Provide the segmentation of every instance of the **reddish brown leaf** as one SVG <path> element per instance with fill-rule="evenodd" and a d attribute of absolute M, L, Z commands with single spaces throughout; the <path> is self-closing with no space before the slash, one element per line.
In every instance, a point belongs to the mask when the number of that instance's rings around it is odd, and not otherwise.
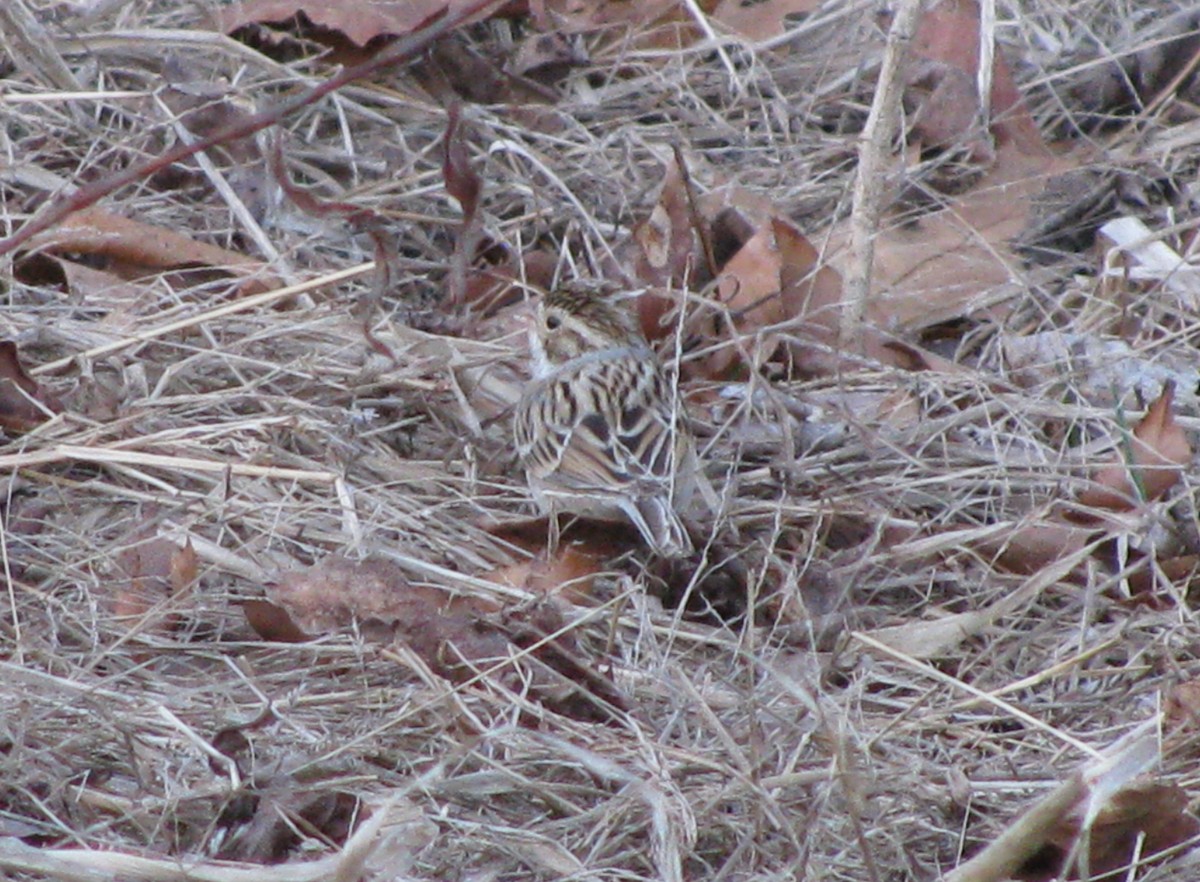
<path fill-rule="evenodd" d="M 922 15 L 914 41 L 914 52 L 919 57 L 961 72 L 970 84 L 976 82 L 979 63 L 979 32 L 980 12 L 977 0 L 948 0 L 929 9 Z M 998 141 L 1013 141 L 1024 153 L 1044 153 L 1046 149 L 1038 128 L 1024 103 L 1003 53 L 998 49 L 994 55 L 990 101 L 992 117 L 989 121 Z M 930 128 L 938 133 L 939 141 L 952 140 L 953 129 L 958 129 L 960 135 L 969 135 L 973 120 L 962 113 L 961 103 L 970 100 L 978 110 L 978 99 L 973 88 L 969 100 L 951 85 L 951 92 L 936 96 L 941 100 L 929 102 Z M 963 82 L 964 78 L 951 76 L 944 70 L 938 81 L 950 83 Z"/>
<path fill-rule="evenodd" d="M 219 821 L 231 827 L 220 840 L 221 846 L 215 855 L 221 859 L 266 864 L 280 864 L 301 850 L 305 837 L 337 845 L 344 844 L 353 829 L 370 817 L 371 812 L 355 794 L 326 787 L 313 792 L 310 785 L 284 781 L 261 795 L 250 790 L 236 806 L 238 811 L 225 810 Z"/>
<path fill-rule="evenodd" d="M 242 606 L 243 612 L 249 624 L 262 639 L 271 642 L 294 643 L 306 642 L 317 636 L 306 633 L 292 620 L 285 609 L 268 601 L 259 599 L 247 599 Z"/>
<path fill-rule="evenodd" d="M 995 564 L 1001 569 L 1020 574 L 1033 574 L 1058 561 L 1080 553 L 1092 539 L 1096 531 L 1052 519 L 1048 519 L 1017 528 L 1010 534 L 978 544 L 979 551 L 994 557 Z"/>
<path fill-rule="evenodd" d="M 885 225 L 876 238 L 868 316 L 871 324 L 899 335 L 970 314 L 1002 318 L 1009 307 L 989 298 L 989 294 L 1011 282 L 1014 262 L 1019 262 L 1011 242 L 1027 228 L 1034 199 L 1044 190 L 1046 177 L 1077 165 L 1077 159 L 1025 154 L 1011 144 L 998 146 L 995 162 L 971 190 L 948 201 L 947 208 L 926 214 L 917 223 Z M 825 250 L 826 260 L 836 269 L 846 269 L 850 255 L 850 224 L 841 221 L 830 231 Z"/>
<path fill-rule="evenodd" d="M 1124 870 L 1136 854 L 1144 863 L 1155 863 L 1155 856 L 1184 842 L 1200 833 L 1200 821 L 1187 812 L 1188 794 L 1179 787 L 1140 780 L 1123 787 L 1110 797 L 1093 822 L 1087 838 L 1089 879 L 1124 878 Z M 1025 870 L 1016 874 L 1014 878 L 1028 882 L 1058 878 L 1079 878 L 1076 867 L 1063 867 L 1066 856 L 1072 853 L 1080 833 L 1082 804 L 1073 813 L 1061 819 L 1056 827 L 1047 833 L 1047 843 Z"/>
<path fill-rule="evenodd" d="M 622 0 L 538 0 L 531 3 L 546 30 L 555 26 L 568 33 L 601 31 L 618 35 L 622 45 L 632 49 L 678 49 L 690 45 L 701 35 L 685 6 L 676 0 L 644 0 L 635 4 Z M 716 4 L 712 0 L 700 0 L 700 8 L 709 13 Z"/>
<path fill-rule="evenodd" d="M 1178 684 L 1167 693 L 1163 709 L 1165 728 L 1176 740 L 1181 737 L 1192 741 L 1200 728 L 1200 678 L 1194 678 Z"/>
<path fill-rule="evenodd" d="M 21 365 L 16 344 L 11 341 L 0 341 L 0 427 L 9 432 L 26 432 L 45 422 L 53 414 L 62 410 L 61 404 L 52 396 L 40 389 L 36 381 L 26 373 Z"/>
<path fill-rule="evenodd" d="M 56 227 L 33 237 L 27 248 L 32 251 L 69 252 L 103 256 L 132 266 L 124 275 L 129 276 L 148 270 L 189 266 L 208 266 L 235 274 L 256 277 L 248 280 L 242 292 L 248 294 L 264 291 L 279 284 L 274 278 L 264 276 L 261 262 L 222 248 L 197 241 L 177 232 L 113 214 L 99 207 L 91 207 L 72 214 Z"/>
<path fill-rule="evenodd" d="M 411 583 L 400 566 L 381 557 L 354 561 L 338 555 L 331 555 L 305 570 L 284 573 L 267 590 L 268 600 L 284 609 L 301 632 L 316 636 L 347 627 L 356 622 L 377 622 L 390 629 L 407 627 L 408 623 L 453 606 L 472 608 L 472 604 L 464 601 L 455 602 L 448 593 L 431 586 Z"/>
<path fill-rule="evenodd" d="M 595 576 L 604 571 L 604 561 L 612 556 L 610 549 L 605 553 L 599 553 L 578 543 L 560 545 L 554 557 L 549 560 L 542 557 L 507 565 L 491 572 L 487 577 L 499 584 L 526 589 L 540 594 L 557 596 L 576 604 L 586 604 L 593 599 Z"/>
<path fill-rule="evenodd" d="M 709 376 L 722 377 L 749 355 L 754 369 L 773 356 L 785 331 L 789 339 L 788 352 L 794 364 L 813 364 L 823 359 L 822 353 L 836 338 L 842 289 L 839 273 L 820 264 L 819 253 L 795 226 L 780 217 L 772 216 L 726 261 L 718 278 L 718 296 L 732 318 L 737 337 L 707 358 L 706 369 Z M 718 337 L 730 336 L 728 328 L 717 328 Z M 763 331 L 787 323 L 781 329 Z"/>
<path fill-rule="evenodd" d="M 690 209 L 683 174 L 673 158 L 667 162 L 659 197 L 649 216 L 636 224 L 633 229 L 631 239 L 636 246 L 633 258 L 633 274 L 641 282 L 649 286 L 667 288 L 679 288 L 694 280 L 697 247 L 692 227 Z"/>
<path fill-rule="evenodd" d="M 482 181 L 473 169 L 462 133 L 461 118 L 461 105 L 455 101 L 448 109 L 446 130 L 443 140 L 443 173 L 446 190 L 460 203 L 465 219 L 464 224 L 474 217 L 478 209 L 479 196 L 482 190 Z"/>
<path fill-rule="evenodd" d="M 444 0 L 373 0 L 369 3 L 347 3 L 340 0 L 244 0 L 218 12 L 218 25 L 226 34 L 248 24 L 269 23 L 289 23 L 301 16 L 316 27 L 341 34 L 361 48 L 377 37 L 400 36 L 414 31 L 433 17 L 443 13 L 451 4 Z"/>
<path fill-rule="evenodd" d="M 1079 500 L 1082 505 L 1118 511 L 1132 510 L 1142 502 L 1155 500 L 1166 494 L 1180 478 L 1183 466 L 1191 462 L 1192 450 L 1184 431 L 1175 421 L 1172 411 L 1175 384 L 1169 381 L 1133 432 L 1125 462 L 1100 469 L 1092 478 L 1092 485 L 1079 494 Z"/>
<path fill-rule="evenodd" d="M 115 619 L 129 626 L 147 627 L 163 632 L 168 632 L 178 627 L 181 621 L 175 604 L 167 604 L 172 599 L 176 601 L 191 587 L 198 575 L 198 558 L 190 541 L 182 548 L 170 540 L 163 538 L 156 538 L 129 546 L 117 558 L 117 572 L 127 580 L 118 587 L 112 598 L 112 608 Z"/>
<path fill-rule="evenodd" d="M 759 0 L 753 3 L 742 0 L 720 0 L 712 14 L 713 19 L 752 41 L 764 41 L 787 30 L 790 19 L 801 20 L 821 6 L 819 0 Z"/>

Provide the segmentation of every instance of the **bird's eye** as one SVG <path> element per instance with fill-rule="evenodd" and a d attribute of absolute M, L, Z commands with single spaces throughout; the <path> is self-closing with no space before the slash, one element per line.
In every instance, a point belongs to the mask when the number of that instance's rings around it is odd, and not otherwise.
<path fill-rule="evenodd" d="M 545 325 L 550 330 L 554 330 L 560 327 L 562 323 L 561 318 L 555 315 L 551 315 L 546 318 Z"/>

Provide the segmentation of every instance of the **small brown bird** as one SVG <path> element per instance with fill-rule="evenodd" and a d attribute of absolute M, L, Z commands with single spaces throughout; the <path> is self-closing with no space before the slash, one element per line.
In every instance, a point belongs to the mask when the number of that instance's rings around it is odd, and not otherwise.
<path fill-rule="evenodd" d="M 534 378 L 518 402 L 515 420 L 516 446 L 535 500 L 554 525 L 557 511 L 603 520 L 628 518 L 654 550 L 669 557 L 688 554 L 693 546 L 677 512 L 687 505 L 696 488 L 698 465 L 693 442 L 681 419 L 675 394 L 633 315 L 602 294 L 570 286 L 547 294 L 540 303 L 530 336 Z"/>

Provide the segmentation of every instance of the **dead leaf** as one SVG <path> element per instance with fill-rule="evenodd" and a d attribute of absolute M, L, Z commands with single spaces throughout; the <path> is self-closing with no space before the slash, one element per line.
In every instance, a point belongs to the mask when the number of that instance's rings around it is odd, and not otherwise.
<path fill-rule="evenodd" d="M 546 0 L 540 3 L 530 3 L 531 7 L 542 7 L 534 16 L 544 31 L 555 27 L 567 34 L 601 32 L 607 34 L 613 46 L 624 52 L 633 49 L 680 49 L 692 44 L 701 34 L 684 5 L 674 0 L 644 0 L 635 4 L 622 0 Z M 706 12 L 711 12 L 715 3 L 711 0 L 702 0 L 698 5 Z M 601 58 L 609 47 L 602 45 L 592 54 Z"/>
<path fill-rule="evenodd" d="M 9 341 L 0 341 L 0 428 L 11 433 L 23 433 L 33 429 L 50 419 L 54 414 L 62 411 L 62 406 L 55 397 L 42 390 L 37 382 L 25 372 L 20 362 L 16 343 Z"/>
<path fill-rule="evenodd" d="M 243 602 L 242 609 L 247 621 L 257 634 L 265 641 L 287 643 L 299 643 L 314 639 L 315 635 L 308 634 L 295 623 L 284 608 L 262 599 L 252 598 Z"/>
<path fill-rule="evenodd" d="M 1200 729 L 1200 678 L 1193 678 L 1174 686 L 1166 695 L 1163 709 L 1165 729 L 1175 739 L 1193 740 Z"/>
<path fill-rule="evenodd" d="M 217 12 L 218 27 L 227 34 L 250 24 L 287 24 L 306 21 L 312 27 L 343 35 L 358 47 L 364 47 L 375 38 L 404 35 L 413 32 L 433 17 L 447 11 L 448 0 L 373 0 L 369 3 L 346 3 L 339 0 L 243 0 Z"/>
<path fill-rule="evenodd" d="M 573 542 L 569 545 L 561 545 L 554 557 L 549 560 L 540 557 L 502 567 L 488 574 L 488 578 L 500 584 L 516 588 L 522 588 L 544 595 L 552 595 L 576 604 L 586 604 L 593 599 L 594 577 L 605 570 L 603 565 L 608 556 L 600 556 Z"/>
<path fill-rule="evenodd" d="M 482 181 L 472 167 L 462 132 L 461 117 L 461 105 L 454 103 L 448 108 L 446 129 L 443 139 L 443 176 L 447 192 L 459 202 L 465 219 L 463 223 L 469 223 L 477 212 L 479 196 L 482 190 Z"/>
<path fill-rule="evenodd" d="M 555 605 L 541 601 L 489 616 L 458 613 L 418 615 L 404 630 L 400 640 L 414 651 L 434 672 L 457 684 L 476 682 L 485 687 L 491 683 L 572 718 L 594 722 L 610 722 L 617 713 L 627 710 L 627 702 L 609 679 L 598 674 L 585 659 Z"/>
<path fill-rule="evenodd" d="M 760 42 L 781 34 L 794 24 L 788 20 L 801 20 L 820 7 L 820 0 L 720 0 L 712 14 L 712 18 L 751 41 Z"/>
<path fill-rule="evenodd" d="M 755 370 L 775 355 L 785 332 L 788 339 L 787 350 L 794 365 L 811 365 L 821 360 L 823 351 L 835 341 L 842 292 L 840 275 L 833 269 L 820 265 L 819 253 L 802 233 L 789 222 L 773 215 L 744 243 L 722 267 L 716 286 L 719 299 L 732 318 L 736 343 L 727 326 L 718 329 L 717 335 L 731 340 L 708 357 L 705 368 L 710 377 L 724 377 L 748 355 Z"/>
<path fill-rule="evenodd" d="M 198 575 L 198 558 L 190 540 L 182 547 L 166 538 L 156 538 L 126 547 L 117 558 L 116 573 L 127 580 L 117 588 L 112 598 L 112 611 L 115 619 L 126 626 L 166 633 L 175 630 L 181 623 L 177 603 L 194 583 Z"/>
<path fill-rule="evenodd" d="M 460 305 L 465 301 L 468 269 L 473 260 L 481 233 L 478 222 L 478 205 L 483 183 L 472 167 L 466 147 L 461 122 L 461 104 L 456 100 L 450 103 L 447 113 L 447 125 L 443 140 L 443 175 L 446 191 L 461 204 L 463 218 L 456 235 L 447 281 L 451 305 Z"/>
<path fill-rule="evenodd" d="M 53 287 L 70 296 L 73 302 L 84 305 L 90 310 L 105 312 L 99 324 L 107 330 L 119 331 L 128 330 L 141 319 L 140 310 L 156 297 L 155 293 L 147 286 L 125 280 L 115 273 L 95 268 L 81 262 L 44 252 L 24 256 L 14 262 L 14 276 L 26 284 Z"/>
<path fill-rule="evenodd" d="M 448 593 L 433 586 L 411 583 L 399 565 L 383 558 L 369 558 L 356 562 L 339 555 L 332 555 L 304 570 L 283 573 L 267 590 L 268 600 L 282 608 L 303 633 L 315 636 L 348 627 L 356 622 L 377 622 L 389 628 L 406 628 L 410 622 L 453 608 L 486 608 L 478 602 L 452 598 Z"/>
<path fill-rule="evenodd" d="M 1087 112 L 1086 122 L 1101 125 L 1112 122 L 1114 116 L 1143 112 L 1151 103 L 1168 97 L 1167 88 L 1172 85 L 1178 92 L 1181 105 L 1195 103 L 1200 95 L 1200 83 L 1194 75 L 1176 79 L 1193 64 L 1200 45 L 1200 19 L 1196 10 L 1185 5 L 1179 11 L 1160 20 L 1157 24 L 1149 17 L 1144 23 L 1150 27 L 1130 27 L 1127 32 L 1128 39 L 1136 41 L 1137 51 L 1129 51 L 1130 46 L 1110 45 L 1104 48 L 1104 57 L 1084 64 L 1068 91 L 1074 103 Z"/>
<path fill-rule="evenodd" d="M 973 84 L 977 81 L 980 39 L 979 33 L 980 13 L 978 0 L 945 0 L 929 9 L 921 16 L 913 43 L 913 53 L 918 58 L 935 63 L 932 70 L 941 72 L 937 79 L 949 87 L 939 95 L 936 89 L 927 106 L 921 107 L 927 118 L 924 124 L 943 143 L 969 137 L 979 105 Z M 1036 124 L 1025 105 L 1002 49 L 998 46 L 994 55 L 989 102 L 992 116 L 988 122 L 999 143 L 1012 142 L 1022 153 L 1043 154 L 1046 148 Z M 972 83 L 969 98 L 952 83 Z M 973 106 L 971 115 L 964 114 L 962 104 L 969 101 Z M 950 75 L 949 70 L 958 70 L 963 76 Z"/>
<path fill-rule="evenodd" d="M 306 837 L 326 844 L 343 845 L 356 826 L 363 823 L 371 814 L 359 797 L 344 791 L 320 788 L 314 792 L 295 781 L 284 780 L 263 792 L 249 791 L 225 809 L 217 824 L 226 829 L 217 857 L 226 860 L 250 861 L 260 864 L 280 864 L 299 851 Z"/>
<path fill-rule="evenodd" d="M 630 242 L 636 246 L 632 262 L 633 275 L 644 285 L 675 290 L 695 283 L 697 244 L 692 227 L 691 214 L 683 174 L 675 160 L 671 158 L 667 162 L 662 186 L 656 203 L 648 216 L 633 227 Z"/>
<path fill-rule="evenodd" d="M 554 83 L 564 77 L 571 68 L 588 64 L 590 60 L 585 48 L 569 36 L 559 31 L 552 31 L 548 33 L 530 33 L 520 44 L 509 66 L 511 71 L 521 76 L 530 78 L 544 84 Z"/>
<path fill-rule="evenodd" d="M 128 278 L 144 274 L 149 270 L 195 266 L 209 267 L 247 278 L 240 292 L 246 294 L 260 293 L 278 285 L 278 280 L 269 275 L 261 262 L 222 248 L 195 240 L 177 232 L 113 214 L 99 207 L 91 207 L 71 214 L 54 228 L 31 238 L 26 251 L 68 252 L 102 256 L 126 266 L 122 276 Z"/>
<path fill-rule="evenodd" d="M 1160 397 L 1153 402 L 1133 432 L 1128 449 L 1122 453 L 1127 462 L 1102 468 L 1093 476 L 1091 485 L 1080 493 L 1078 499 L 1082 505 L 1116 511 L 1128 511 L 1165 495 L 1181 477 L 1183 467 L 1191 462 L 1193 452 L 1183 429 L 1176 423 L 1172 409 L 1175 386 L 1174 381 L 1167 381 Z"/>
<path fill-rule="evenodd" d="M 994 293 L 1013 281 L 1013 266 L 1021 264 L 1010 243 L 1026 228 L 1034 197 L 1042 191 L 1046 178 L 1077 164 L 1074 159 L 1029 155 L 1008 143 L 997 147 L 996 161 L 970 191 L 947 201 L 946 208 L 926 214 L 910 224 L 887 224 L 877 233 L 868 314 L 869 324 L 898 336 L 969 314 L 1003 318 L 1007 308 L 993 305 Z M 844 271 L 849 255 L 850 228 L 847 222 L 840 222 L 829 232 L 825 254 L 829 267 Z"/>
<path fill-rule="evenodd" d="M 1018 528 L 1007 534 L 975 545 L 981 552 L 992 557 L 996 566 L 1009 572 L 1027 575 L 1032 575 L 1061 560 L 1082 554 L 1083 550 L 1094 540 L 1096 530 L 1062 522 L 1050 517 Z"/>
<path fill-rule="evenodd" d="M 1156 856 L 1200 834 L 1200 822 L 1187 811 L 1189 800 L 1187 793 L 1176 785 L 1159 784 L 1144 778 L 1129 783 L 1110 796 L 1091 824 L 1086 840 L 1088 880 L 1123 880 L 1129 863 L 1136 855 L 1143 864 L 1153 864 Z M 1047 844 L 1013 877 L 1024 882 L 1040 882 L 1056 878 L 1079 879 L 1078 867 L 1065 867 L 1064 862 L 1074 848 L 1081 832 L 1081 813 L 1089 803 L 1085 797 L 1072 812 L 1060 818 L 1057 824 L 1047 832 Z"/>

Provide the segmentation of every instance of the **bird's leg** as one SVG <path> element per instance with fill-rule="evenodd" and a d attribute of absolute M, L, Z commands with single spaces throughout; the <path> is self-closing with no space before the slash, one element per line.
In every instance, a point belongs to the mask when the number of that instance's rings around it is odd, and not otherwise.
<path fill-rule="evenodd" d="M 548 561 L 552 560 L 557 553 L 557 551 L 561 536 L 559 517 L 557 511 L 551 507 L 548 517 L 548 531 L 546 557 Z"/>

